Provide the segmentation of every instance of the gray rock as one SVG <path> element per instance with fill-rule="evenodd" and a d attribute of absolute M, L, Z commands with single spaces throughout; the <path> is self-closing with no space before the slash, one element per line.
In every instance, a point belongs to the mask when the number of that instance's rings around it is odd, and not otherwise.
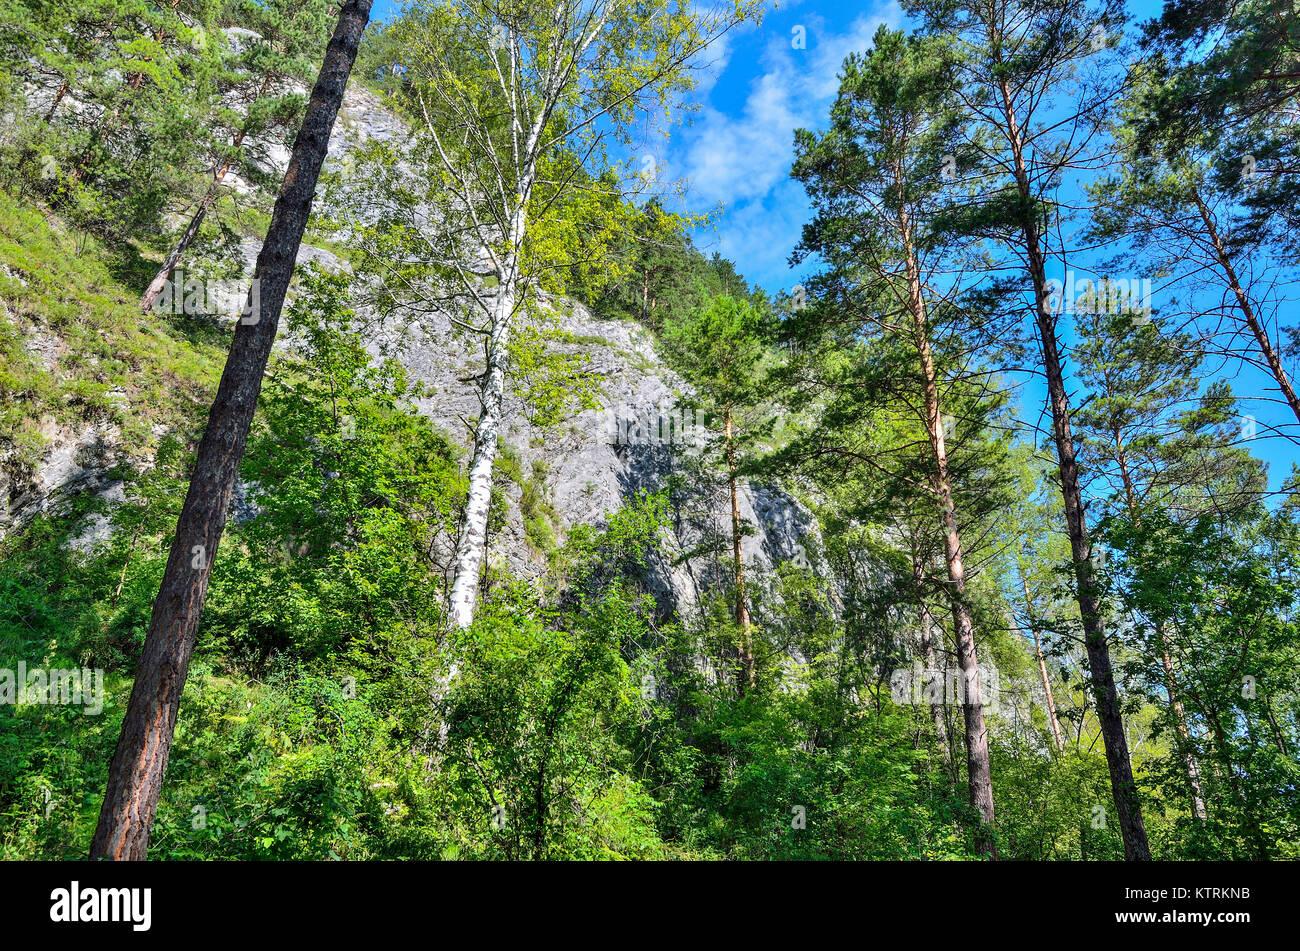
<path fill-rule="evenodd" d="M 85 556 L 89 555 L 100 545 L 107 543 L 111 539 L 113 531 L 111 510 L 127 501 L 124 483 L 114 482 L 96 493 L 98 499 L 103 503 L 107 511 L 97 510 L 88 514 L 80 527 L 79 533 L 64 542 L 64 547 Z"/>
<path fill-rule="evenodd" d="M 633 322 L 603 319 L 569 300 L 547 301 L 558 326 L 579 341 L 567 347 L 584 355 L 601 391 L 601 409 L 584 411 L 565 424 L 545 430 L 532 424 L 518 394 L 508 397 L 503 441 L 520 455 L 526 473 L 545 472 L 546 493 L 555 514 L 553 528 L 560 539 L 575 526 L 598 524 L 642 492 L 673 488 L 673 526 L 646 582 L 665 610 L 690 611 L 727 582 L 731 524 L 729 491 L 719 471 L 702 463 L 693 441 L 700 421 L 680 413 L 690 389 L 657 355 L 652 334 Z M 433 392 L 418 408 L 467 449 L 479 407 L 475 384 L 466 378 L 479 371 L 477 345 L 438 314 L 416 321 L 408 314 L 375 318 L 367 340 L 374 354 L 393 354 Z M 103 469 L 114 460 L 115 434 L 96 424 L 76 431 L 50 424 L 46 456 L 33 473 L 1 476 L 0 535 L 73 492 L 103 489 Z M 747 529 L 742 548 L 751 577 L 760 577 L 782 562 L 805 563 L 817 530 L 814 516 L 778 487 L 743 484 L 739 493 L 740 512 Z M 339 168 L 352 148 L 373 138 L 403 144 L 410 134 L 372 93 L 355 84 L 348 89 L 330 144 L 329 167 Z M 489 558 L 523 574 L 537 576 L 546 558 L 529 541 L 519 506 L 519 490 L 511 487 L 506 527 L 489 538 Z M 69 545 L 86 552 L 104 541 L 112 530 L 108 516 L 93 515 Z M 232 502 L 232 521 L 239 523 L 258 516 L 253 487 L 240 484 Z M 347 263 L 328 250 L 304 244 L 297 258 L 300 265 L 314 261 L 331 270 L 347 269 Z M 38 327 L 30 342 L 43 361 L 53 360 L 63 342 Z M 283 171 L 289 153 L 270 141 L 257 151 L 269 157 L 266 171 Z M 239 248 L 246 276 L 251 274 L 261 243 L 248 238 Z M 252 40 L 240 33 L 235 42 Z"/>
<path fill-rule="evenodd" d="M 705 423 L 683 408 L 691 388 L 656 355 L 652 334 L 634 322 L 600 319 L 578 303 L 553 301 L 559 327 L 583 342 L 578 345 L 601 389 L 601 409 L 584 411 L 558 427 L 543 429 L 532 424 L 518 394 L 508 394 L 503 441 L 520 456 L 526 474 L 540 463 L 560 536 L 576 525 L 596 525 L 642 493 L 673 488 L 674 521 L 662 556 L 657 559 L 647 581 L 664 610 L 689 611 L 698 607 L 703 597 L 727 584 L 731 546 L 730 494 L 721 472 L 701 465 L 698 449 L 691 443 Z M 475 384 L 463 379 L 477 369 L 470 357 L 472 343 L 453 330 L 448 319 L 435 316 L 416 325 L 397 318 L 383 323 L 370 342 L 374 353 L 393 353 L 416 378 L 434 388 L 437 394 L 419 404 L 422 412 L 461 443 L 467 453 L 472 446 L 470 425 L 480 409 Z M 760 576 L 786 560 L 814 568 L 816 517 L 778 487 L 742 484 L 738 493 L 741 518 L 747 530 L 741 546 L 748 570 Z M 522 516 L 513 502 L 506 533 L 489 539 L 490 558 L 503 560 L 516 573 L 537 574 L 543 559 L 526 543 Z"/>
<path fill-rule="evenodd" d="M 41 512 L 58 512 L 63 502 L 79 492 L 98 490 L 107 484 L 106 471 L 120 461 L 119 441 L 120 433 L 116 427 L 102 423 L 87 424 L 75 429 L 46 415 L 41 422 L 40 431 L 46 442 L 46 450 L 40 463 L 32 468 L 13 465 L 12 460 L 0 460 L 0 525 L 0 539 Z"/>

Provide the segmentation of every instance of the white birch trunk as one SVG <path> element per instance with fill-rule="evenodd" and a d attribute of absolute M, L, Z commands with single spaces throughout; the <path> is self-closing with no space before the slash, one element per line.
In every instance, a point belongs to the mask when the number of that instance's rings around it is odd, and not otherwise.
<path fill-rule="evenodd" d="M 501 426 L 510 324 L 515 302 L 514 281 L 507 281 L 500 286 L 494 308 L 486 371 L 481 387 L 482 412 L 476 428 L 474 452 L 469 473 L 469 490 L 464 515 L 464 522 L 457 549 L 449 609 L 452 623 L 459 628 L 470 626 L 475 612 L 491 499 L 494 463 Z"/>

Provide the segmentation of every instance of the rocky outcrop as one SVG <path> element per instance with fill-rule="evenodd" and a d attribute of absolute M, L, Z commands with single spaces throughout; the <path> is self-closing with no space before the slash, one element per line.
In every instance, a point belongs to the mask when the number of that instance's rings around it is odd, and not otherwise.
<path fill-rule="evenodd" d="M 45 450 L 40 462 L 35 466 L 7 463 L 0 466 L 0 539 L 42 512 L 57 511 L 65 500 L 85 491 L 98 492 L 109 484 L 106 472 L 122 458 L 118 448 L 118 430 L 110 425 L 95 423 L 75 428 L 46 416 L 41 419 L 40 433 L 45 441 Z"/>
<path fill-rule="evenodd" d="M 581 305 L 565 301 L 558 319 L 560 327 L 579 343 L 567 344 L 569 350 L 580 350 L 600 388 L 600 408 L 585 410 L 561 426 L 544 428 L 533 425 L 518 394 L 507 397 L 504 443 L 521 458 L 525 472 L 542 472 L 558 535 L 579 524 L 597 524 L 643 491 L 671 490 L 674 518 L 671 536 L 648 581 L 665 609 L 687 610 L 706 592 L 725 584 L 731 552 L 730 499 L 721 473 L 700 462 L 700 442 L 705 439 L 709 421 L 684 406 L 691 389 L 657 355 L 651 333 L 632 321 L 600 319 Z M 403 364 L 435 393 L 420 404 L 421 411 L 468 448 L 471 444 L 468 423 L 478 415 L 477 390 L 462 379 L 473 369 L 464 338 L 459 339 L 447 320 L 434 319 L 418 325 L 404 323 L 389 328 L 373 346 L 396 353 Z M 787 560 L 806 565 L 817 529 L 814 516 L 777 487 L 745 484 L 740 491 L 741 516 L 748 528 L 742 544 L 746 562 L 758 576 Z M 512 570 L 526 574 L 540 572 L 545 560 L 526 536 L 517 489 L 507 492 L 513 503 L 505 532 L 489 539 L 489 558 L 504 560 Z"/>
<path fill-rule="evenodd" d="M 725 484 L 716 470 L 701 465 L 695 443 L 708 422 L 681 408 L 690 388 L 658 357 L 652 335 L 635 322 L 603 319 L 571 301 L 547 302 L 559 329 L 568 334 L 567 348 L 581 354 L 599 387 L 601 407 L 545 430 L 532 424 L 518 396 L 508 399 L 504 441 L 528 474 L 542 482 L 550 528 L 559 539 L 576 524 L 597 524 L 643 491 L 672 490 L 674 529 L 648 580 L 664 610 L 686 610 L 726 582 L 730 552 L 730 506 Z M 374 317 L 373 350 L 396 355 L 432 394 L 418 406 L 431 420 L 468 448 L 472 423 L 478 414 L 477 391 L 469 376 L 477 371 L 472 342 L 454 330 L 448 318 L 424 315 L 418 322 L 399 313 Z M 103 473 L 112 456 L 113 434 L 91 426 L 82 432 L 52 430 L 45 458 L 21 488 L 0 485 L 10 502 L 0 521 L 0 531 L 56 504 L 71 492 L 105 490 Z M 742 545 L 749 570 L 758 577 L 781 561 L 802 561 L 816 527 L 812 515 L 775 486 L 744 485 L 740 499 L 741 515 L 749 529 Z M 400 142 L 408 133 L 371 92 L 354 85 L 348 92 L 331 143 L 331 165 L 337 167 L 356 144 L 374 138 Z M 521 574 L 537 574 L 544 568 L 545 554 L 520 511 L 521 488 L 507 487 L 510 508 L 505 529 L 489 538 L 489 558 Z M 107 536 L 108 519 L 90 515 L 74 542 L 85 550 Z M 304 245 L 298 259 L 335 270 L 347 265 L 329 250 Z M 261 242 L 249 239 L 240 248 L 246 272 L 250 272 Z M 104 499 L 109 505 L 126 497 L 114 484 Z M 34 349 L 57 347 L 57 341 L 32 339 Z M 240 510 L 238 518 L 252 517 L 256 512 Z"/>

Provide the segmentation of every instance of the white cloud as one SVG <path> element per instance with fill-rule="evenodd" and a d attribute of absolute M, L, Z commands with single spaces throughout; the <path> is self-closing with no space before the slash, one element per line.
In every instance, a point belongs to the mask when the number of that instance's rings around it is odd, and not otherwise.
<path fill-rule="evenodd" d="M 808 204 L 801 185 L 787 178 L 775 184 L 769 193 L 758 199 L 741 203 L 730 209 L 718 223 L 716 239 L 707 243 L 706 251 L 715 250 L 737 263 L 738 270 L 751 281 L 771 288 L 789 290 L 795 279 L 783 279 L 788 272 L 788 260 L 808 214 Z"/>
<path fill-rule="evenodd" d="M 695 63 L 699 68 L 695 76 L 696 83 L 694 93 L 697 97 L 704 98 L 711 92 L 719 78 L 729 65 L 733 49 L 733 42 L 731 34 L 727 33 L 714 40 L 708 47 L 696 56 Z"/>
<path fill-rule="evenodd" d="M 729 115 L 708 104 L 682 136 L 683 146 L 674 163 L 688 181 L 688 205 L 696 209 L 722 204 L 726 212 L 718 223 L 719 251 L 735 260 L 740 270 L 762 284 L 780 280 L 806 214 L 807 204 L 801 188 L 787 178 L 793 157 L 793 129 L 816 128 L 824 125 L 843 61 L 850 52 L 866 50 L 880 23 L 896 26 L 903 17 L 895 1 L 891 0 L 855 17 L 842 32 L 836 32 L 823 16 L 811 14 L 797 19 L 805 29 L 807 49 L 792 49 L 790 24 L 763 26 L 762 33 L 770 33 L 760 57 L 762 72 L 752 80 L 739 114 Z M 722 51 L 723 64 L 733 63 L 743 54 L 739 40 Z M 720 69 L 705 91 L 714 90 Z"/>

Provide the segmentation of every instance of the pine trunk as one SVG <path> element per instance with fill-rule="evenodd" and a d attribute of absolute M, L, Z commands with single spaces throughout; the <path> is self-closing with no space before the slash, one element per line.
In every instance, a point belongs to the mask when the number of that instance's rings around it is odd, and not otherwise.
<path fill-rule="evenodd" d="M 985 697 L 981 680 L 970 612 L 966 597 L 966 577 L 959 530 L 948 467 L 946 440 L 941 414 L 936 372 L 928 332 L 926 311 L 921 290 L 920 274 L 908 216 L 904 213 L 901 219 L 909 292 L 908 306 L 912 317 L 921 366 L 927 427 L 934 465 L 933 488 L 942 520 L 946 563 L 958 664 L 963 677 L 962 703 L 967 757 L 969 799 L 986 826 L 992 826 L 995 818 L 987 731 L 983 709 Z M 985 838 L 979 847 L 986 855 L 997 857 L 991 838 Z"/>
<path fill-rule="evenodd" d="M 1056 748 L 1058 752 L 1065 750 L 1054 697 L 1041 645 L 1041 640 L 1032 618 L 1032 603 L 1026 579 L 1021 575 L 1022 590 L 1026 607 L 1026 616 L 1034 643 L 1036 659 L 1044 691 L 1050 726 Z"/>
<path fill-rule="evenodd" d="M 369 15 L 372 0 L 346 0 L 325 55 L 273 212 L 271 223 L 253 275 L 260 288 L 260 308 L 256 321 L 239 322 L 200 447 L 158 595 L 119 740 L 110 767 L 106 793 L 90 852 L 91 859 L 140 860 L 145 858 L 206 591 L 266 367 L 333 126 Z"/>
<path fill-rule="evenodd" d="M 217 178 L 212 184 L 197 208 L 180 240 L 169 254 L 142 296 L 140 303 L 141 312 L 147 314 L 152 310 L 154 303 L 163 290 L 169 277 L 196 236 L 217 193 L 221 178 Z M 225 165 L 219 174 L 224 177 Z"/>
<path fill-rule="evenodd" d="M 140 305 L 142 313 L 148 314 L 166 284 L 167 280 L 196 236 L 211 206 L 215 201 L 221 185 L 231 166 L 231 161 L 227 160 L 216 169 L 209 187 L 199 204 L 184 234 L 167 257 L 141 298 Z M 241 130 L 233 141 L 233 149 L 239 150 L 246 134 Z"/>
<path fill-rule="evenodd" d="M 60 85 L 44 118 L 45 125 L 52 124 L 55 115 L 59 106 L 63 100 L 69 89 L 69 82 L 65 79 Z"/>
<path fill-rule="evenodd" d="M 1151 858 L 1137 793 L 1107 641 L 1097 582 L 1093 574 L 1090 540 L 1086 524 L 1063 368 L 1047 284 L 1045 260 L 1033 207 L 1033 197 L 1024 156 L 1024 143 L 1005 79 L 999 85 L 1008 139 L 1013 154 L 1015 179 L 1024 213 L 1020 222 L 1027 260 L 1027 268 L 1035 297 L 1036 322 L 1039 333 L 1052 413 L 1053 433 L 1082 623 L 1099 723 L 1106 752 L 1114 803 L 1128 860 L 1147 861 Z"/>

